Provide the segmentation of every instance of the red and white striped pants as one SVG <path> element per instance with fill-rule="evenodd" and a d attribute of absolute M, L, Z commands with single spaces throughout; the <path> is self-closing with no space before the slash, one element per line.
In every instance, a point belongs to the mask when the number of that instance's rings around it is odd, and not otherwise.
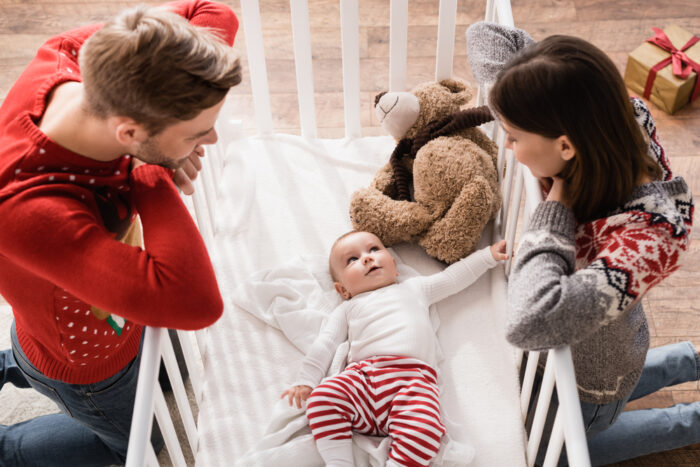
<path fill-rule="evenodd" d="M 440 415 L 439 392 L 435 370 L 423 362 L 413 358 L 386 356 L 351 363 L 341 374 L 326 379 L 313 390 L 307 401 L 307 416 L 315 440 L 324 439 L 335 440 L 350 439 L 353 432 L 377 436 L 389 435 L 392 439 L 389 457 L 401 465 L 410 466 L 427 466 L 439 450 L 441 437 L 445 432 Z"/>

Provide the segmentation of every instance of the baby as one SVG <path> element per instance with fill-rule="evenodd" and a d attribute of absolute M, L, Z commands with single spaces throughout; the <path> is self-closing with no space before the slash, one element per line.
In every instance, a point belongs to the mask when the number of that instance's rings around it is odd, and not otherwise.
<path fill-rule="evenodd" d="M 306 400 L 309 423 L 319 452 L 328 466 L 353 466 L 352 432 L 392 438 L 387 466 L 428 465 L 438 452 L 445 429 L 441 422 L 436 367 L 435 336 L 429 315 L 429 306 L 467 287 L 500 260 L 506 260 L 505 241 L 500 241 L 453 264 L 437 274 L 413 277 L 397 284 L 398 273 L 395 260 L 377 237 L 369 232 L 353 231 L 339 237 L 331 248 L 329 264 L 336 290 L 345 300 L 330 315 L 303 361 L 295 385 L 281 394 L 298 407 Z M 338 346 L 349 339 L 348 367 L 341 373 L 323 380 Z"/>

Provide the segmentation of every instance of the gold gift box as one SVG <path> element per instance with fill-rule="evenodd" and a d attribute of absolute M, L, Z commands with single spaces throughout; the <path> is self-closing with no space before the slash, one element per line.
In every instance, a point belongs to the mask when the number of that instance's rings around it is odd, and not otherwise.
<path fill-rule="evenodd" d="M 685 80 L 675 76 L 672 71 L 672 65 L 669 64 L 657 72 L 648 100 L 667 113 L 672 114 L 689 102 L 699 75 L 693 71 Z M 629 54 L 624 77 L 625 84 L 633 91 L 642 96 L 644 92 L 645 87 L 650 70 L 658 63 L 668 58 L 671 54 L 657 45 L 645 42 Z M 678 26 L 672 25 L 662 29 L 676 48 L 683 47 L 692 38 L 693 34 Z M 700 62 L 700 41 L 684 51 L 689 58 L 696 62 Z"/>

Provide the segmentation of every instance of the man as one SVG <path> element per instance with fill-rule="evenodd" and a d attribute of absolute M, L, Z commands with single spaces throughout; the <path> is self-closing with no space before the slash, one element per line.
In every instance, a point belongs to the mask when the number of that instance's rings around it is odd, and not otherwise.
<path fill-rule="evenodd" d="M 213 127 L 228 89 L 241 81 L 239 63 L 231 49 L 239 22 L 228 7 L 212 2 L 188 0 L 156 8 L 139 7 L 124 12 L 107 24 L 83 27 L 47 40 L 8 94 L 0 110 L 0 257 L 0 293 L 13 308 L 12 350 L 2 352 L 0 384 L 7 380 L 25 388 L 30 385 L 56 402 L 63 413 L 44 416 L 11 426 L 0 426 L 0 465 L 107 465 L 125 462 L 137 375 L 143 325 L 197 330 L 216 322 L 224 308 L 206 248 L 175 187 L 190 195 L 203 153 L 202 145 L 215 143 L 217 136 Z"/>

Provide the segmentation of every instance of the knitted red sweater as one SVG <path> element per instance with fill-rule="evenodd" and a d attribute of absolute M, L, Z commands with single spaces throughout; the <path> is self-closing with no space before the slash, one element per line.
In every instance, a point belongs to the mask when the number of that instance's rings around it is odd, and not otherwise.
<path fill-rule="evenodd" d="M 107 162 L 96 161 L 67 150 L 48 139 L 34 123 L 43 115 L 47 96 L 54 87 L 66 81 L 81 81 L 78 61 L 81 45 L 100 25 L 73 30 L 48 40 L 9 92 L 0 110 L 0 220 L 0 294 L 12 305 L 20 346 L 34 366 L 48 377 L 74 384 L 87 384 L 108 378 L 126 365 L 138 352 L 142 325 L 195 330 L 211 324 L 221 316 L 223 304 L 206 248 L 166 169 L 146 164 L 131 172 L 129 155 Z M 230 9 L 224 5 L 196 0 L 175 2 L 170 7 L 196 25 L 217 28 L 231 45 L 239 24 Z M 145 250 L 120 242 L 138 213 L 141 220 Z M 96 308 L 112 314 L 109 319 L 100 319 Z"/>

